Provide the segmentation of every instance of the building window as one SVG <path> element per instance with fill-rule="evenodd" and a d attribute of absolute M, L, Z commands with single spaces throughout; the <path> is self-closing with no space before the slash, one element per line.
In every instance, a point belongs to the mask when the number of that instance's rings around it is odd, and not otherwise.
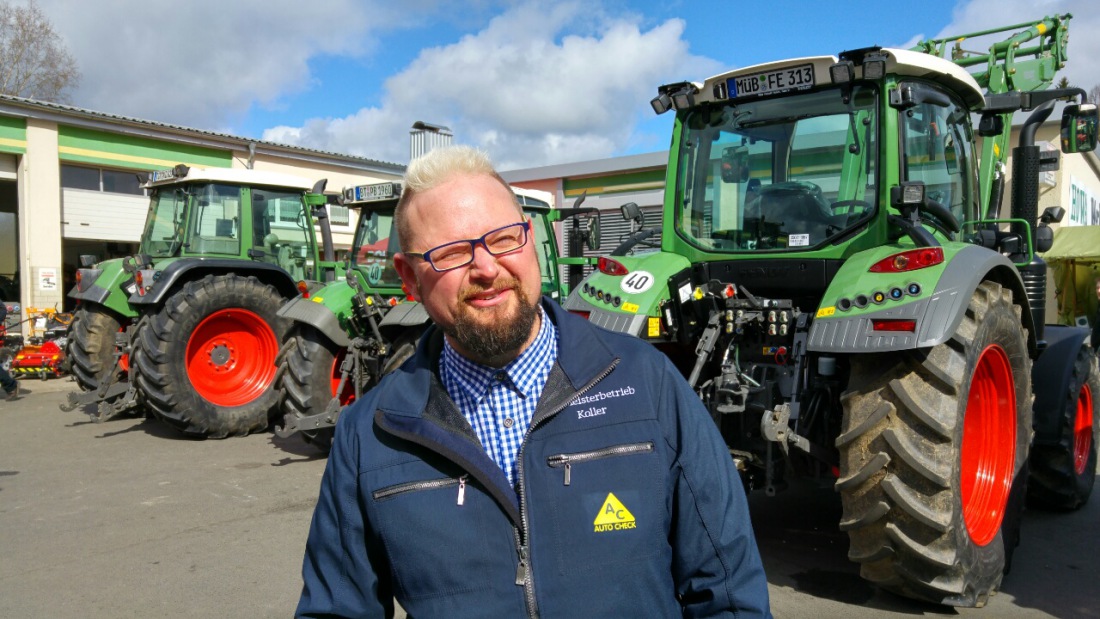
<path fill-rule="evenodd" d="M 99 170 L 97 169 L 66 165 L 61 165 L 61 183 L 63 187 L 67 188 L 91 190 L 96 191 L 100 191 Z"/>
<path fill-rule="evenodd" d="M 350 212 L 348 207 L 336 205 L 329 205 L 330 224 L 337 226 L 350 226 Z"/>
<path fill-rule="evenodd" d="M 62 164 L 61 169 L 61 184 L 64 188 L 89 190 L 132 195 L 144 195 L 144 191 L 141 187 L 136 173 L 131 171 L 123 171 Z"/>

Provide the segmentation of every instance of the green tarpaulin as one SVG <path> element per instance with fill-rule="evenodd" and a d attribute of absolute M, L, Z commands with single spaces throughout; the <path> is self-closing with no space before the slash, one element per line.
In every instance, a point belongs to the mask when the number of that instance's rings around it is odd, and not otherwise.
<path fill-rule="evenodd" d="M 1100 226 L 1066 226 L 1056 230 L 1052 249 L 1041 256 L 1051 267 L 1053 282 L 1058 303 L 1058 324 L 1076 324 L 1080 317 L 1094 319 L 1097 310 L 1096 281 L 1100 276 Z"/>

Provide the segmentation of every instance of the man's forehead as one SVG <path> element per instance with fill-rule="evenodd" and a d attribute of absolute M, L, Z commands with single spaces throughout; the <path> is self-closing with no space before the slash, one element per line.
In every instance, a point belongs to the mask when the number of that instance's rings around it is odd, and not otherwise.
<path fill-rule="evenodd" d="M 474 206 L 486 210 L 493 206 L 519 207 L 511 190 L 492 177 L 483 175 L 463 175 L 453 177 L 428 190 L 420 192 L 410 201 L 411 210 L 420 211 L 422 216 L 431 211 L 464 206 Z"/>

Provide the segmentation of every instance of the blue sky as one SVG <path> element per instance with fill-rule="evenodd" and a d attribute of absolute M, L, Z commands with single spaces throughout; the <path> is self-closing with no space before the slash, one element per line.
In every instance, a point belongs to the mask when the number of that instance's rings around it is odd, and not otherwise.
<path fill-rule="evenodd" d="M 667 148 L 671 116 L 655 117 L 647 104 L 659 84 L 687 79 L 698 81 L 723 70 L 784 58 L 828 54 L 868 45 L 908 46 L 917 40 L 1029 21 L 1043 16 L 1072 12 L 1069 79 L 1087 89 L 1100 82 L 1100 37 L 1100 15 L 1095 0 L 965 0 L 802 2 L 587 0 L 546 1 L 332 0 L 189 0 L 181 4 L 157 0 L 37 0 L 79 61 L 84 77 L 72 103 L 95 110 L 401 163 L 408 161 L 408 128 L 418 119 L 452 128 L 456 141 L 487 149 L 503 170 L 655 151 Z"/>

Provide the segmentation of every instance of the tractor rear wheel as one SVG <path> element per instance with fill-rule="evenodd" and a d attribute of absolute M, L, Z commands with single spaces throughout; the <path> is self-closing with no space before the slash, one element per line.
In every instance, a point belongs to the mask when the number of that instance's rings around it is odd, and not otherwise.
<path fill-rule="evenodd" d="M 930 349 L 853 357 L 849 389 L 842 397 L 844 412 L 841 432 L 836 441 L 842 458 L 837 486 L 844 508 L 840 526 L 850 537 L 849 558 L 861 564 L 862 577 L 901 595 L 954 606 L 982 606 L 999 585 L 1018 539 L 1019 517 L 1026 485 L 1028 447 L 1031 436 L 1031 366 L 1020 311 L 1009 290 L 991 282 L 983 282 L 974 293 L 956 333 L 947 341 Z"/>
<path fill-rule="evenodd" d="M 186 435 L 198 438 L 222 438 L 265 429 L 276 406 L 277 395 L 274 385 L 278 348 L 288 329 L 289 321 L 275 314 L 285 300 L 273 287 L 262 283 L 257 278 L 227 275 L 212 275 L 187 283 L 150 316 L 138 335 L 140 351 L 136 356 L 142 398 L 155 415 Z"/>
<path fill-rule="evenodd" d="M 1059 442 L 1055 445 L 1037 445 L 1033 447 L 1030 464 L 1032 476 L 1027 498 L 1034 504 L 1045 508 L 1062 509 L 1077 509 L 1087 502 L 1094 486 L 1097 463 L 1097 444 L 1100 437 L 1100 382 L 1095 356 L 1082 345 L 1073 366 L 1070 386 L 1065 395 L 1063 412 L 1061 417 Z"/>
<path fill-rule="evenodd" d="M 108 379 L 115 368 L 116 335 L 127 321 L 102 305 L 91 303 L 85 303 L 76 311 L 67 346 L 67 351 L 72 373 L 81 390 L 90 391 L 97 389 L 103 380 Z M 128 359 L 123 358 L 121 368 L 124 372 L 128 370 Z"/>
<path fill-rule="evenodd" d="M 314 327 L 303 325 L 293 331 L 280 353 L 280 408 L 285 416 L 305 417 L 323 412 L 335 395 L 341 378 L 341 366 L 346 355 L 346 348 L 340 347 Z M 326 453 L 330 451 L 334 427 L 300 431 L 304 439 Z M 340 395 L 340 406 L 345 406 L 354 400 L 355 387 L 350 376 Z"/>

